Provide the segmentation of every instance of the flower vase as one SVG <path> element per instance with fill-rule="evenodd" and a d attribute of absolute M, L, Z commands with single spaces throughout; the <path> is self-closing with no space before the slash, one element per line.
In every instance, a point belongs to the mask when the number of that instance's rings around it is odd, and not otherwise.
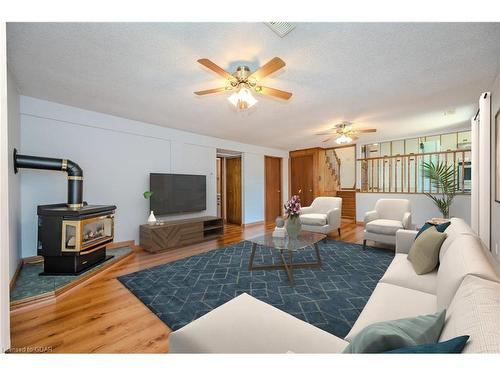
<path fill-rule="evenodd" d="M 298 236 L 301 230 L 301 224 L 300 217 L 297 215 L 293 215 L 288 218 L 286 222 L 286 228 L 288 235 L 291 239 L 296 239 Z"/>
<path fill-rule="evenodd" d="M 157 220 L 156 219 L 156 218 L 153 211 L 150 211 L 150 214 L 148 218 L 148 224 L 151 225 L 155 225 Z"/>

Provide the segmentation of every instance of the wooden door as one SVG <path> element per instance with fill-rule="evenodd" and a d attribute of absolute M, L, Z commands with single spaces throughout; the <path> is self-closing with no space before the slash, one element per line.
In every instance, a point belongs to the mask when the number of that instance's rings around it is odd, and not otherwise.
<path fill-rule="evenodd" d="M 241 176 L 241 157 L 237 157 L 233 158 L 226 158 L 226 219 L 228 223 L 231 223 L 241 225 L 242 221 L 242 199 Z"/>
<path fill-rule="evenodd" d="M 282 181 L 281 175 L 282 175 L 281 165 L 282 159 L 280 158 L 265 156 L 265 220 L 270 222 L 275 220 L 275 218 L 282 215 L 282 204 L 283 204 L 281 191 Z"/>
<path fill-rule="evenodd" d="M 313 200 L 313 156 L 311 155 L 292 157 L 290 165 L 291 173 L 291 195 L 299 195 L 300 197 L 302 206 L 309 206 Z"/>

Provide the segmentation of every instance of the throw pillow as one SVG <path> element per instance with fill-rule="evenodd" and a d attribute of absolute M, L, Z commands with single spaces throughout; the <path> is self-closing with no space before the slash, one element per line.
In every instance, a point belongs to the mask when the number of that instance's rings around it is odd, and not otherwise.
<path fill-rule="evenodd" d="M 386 353 L 395 354 L 395 353 L 404 354 L 458 354 L 462 352 L 469 338 L 466 334 L 465 336 L 460 336 L 443 342 L 431 343 L 408 347 L 399 348 L 394 350 L 387 351 Z"/>
<path fill-rule="evenodd" d="M 444 310 L 433 314 L 413 317 L 390 321 L 374 323 L 366 327 L 362 330 L 353 338 L 348 346 L 344 349 L 343 353 L 382 353 L 391 350 L 404 347 L 414 346 L 426 343 L 436 343 L 444 326 L 446 312 Z"/>
<path fill-rule="evenodd" d="M 442 244 L 446 238 L 447 234 L 438 232 L 436 228 L 434 227 L 426 230 L 417 238 L 416 238 L 409 251 L 407 258 L 411 263 L 416 273 L 420 275 L 428 273 L 434 270 L 438 264 L 439 260 L 439 252 Z"/>
<path fill-rule="evenodd" d="M 437 225 L 429 223 L 426 222 L 420 229 L 417 234 L 415 238 L 416 238 L 426 230 L 430 228 L 434 227 L 438 230 L 436 231 L 443 233 L 448 227 L 451 223 L 451 221 L 450 221 L 440 224 Z"/>

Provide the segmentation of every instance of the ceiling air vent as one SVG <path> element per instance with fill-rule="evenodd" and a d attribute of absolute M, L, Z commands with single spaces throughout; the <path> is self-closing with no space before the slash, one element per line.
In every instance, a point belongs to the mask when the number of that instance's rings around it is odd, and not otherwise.
<path fill-rule="evenodd" d="M 292 24 L 287 22 L 265 22 L 265 24 L 273 30 L 278 36 L 283 37 L 286 35 L 296 27 Z"/>

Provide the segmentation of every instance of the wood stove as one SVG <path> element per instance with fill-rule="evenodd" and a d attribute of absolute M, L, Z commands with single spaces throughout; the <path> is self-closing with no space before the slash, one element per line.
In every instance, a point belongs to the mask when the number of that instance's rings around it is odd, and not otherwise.
<path fill-rule="evenodd" d="M 14 149 L 14 166 L 16 174 L 18 168 L 46 169 L 66 171 L 68 175 L 68 203 L 38 206 L 38 231 L 37 254 L 44 257 L 44 275 L 72 275 L 80 273 L 106 260 L 106 245 L 114 240 L 114 213 L 117 207 L 113 205 L 89 205 L 83 201 L 83 172 L 77 164 L 69 160 L 20 155 Z"/>
<path fill-rule="evenodd" d="M 114 237 L 114 213 L 116 206 L 89 205 L 84 202 L 81 208 L 69 209 L 66 204 L 43 205 L 38 207 L 38 240 L 37 253 L 44 257 L 44 274 L 78 274 L 97 264 L 106 260 L 106 244 L 112 242 Z"/>

